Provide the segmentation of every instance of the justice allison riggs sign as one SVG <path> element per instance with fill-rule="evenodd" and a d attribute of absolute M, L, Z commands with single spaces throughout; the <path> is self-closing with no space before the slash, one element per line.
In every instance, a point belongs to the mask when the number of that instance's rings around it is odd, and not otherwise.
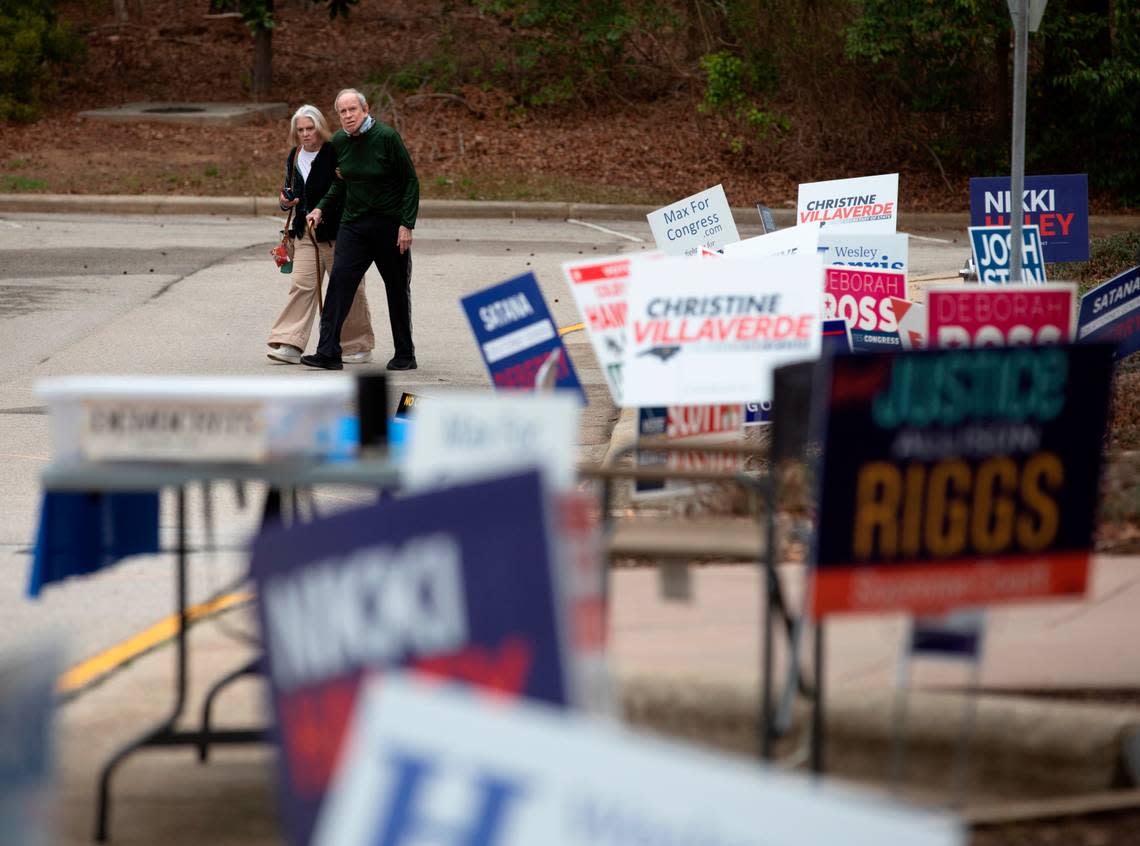
<path fill-rule="evenodd" d="M 820 508 L 811 608 L 815 617 L 843 611 L 937 613 L 957 608 L 1043 597 L 1084 594 L 1113 361 L 1111 345 L 1074 345 L 884 352 L 825 359 L 818 389 L 826 399 L 826 417 L 818 422 L 824 450 L 818 484 Z"/>

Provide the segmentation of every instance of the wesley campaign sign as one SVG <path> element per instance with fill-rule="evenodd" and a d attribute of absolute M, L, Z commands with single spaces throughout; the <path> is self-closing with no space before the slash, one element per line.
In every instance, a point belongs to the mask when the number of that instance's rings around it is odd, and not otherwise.
<path fill-rule="evenodd" d="M 261 534 L 254 543 L 251 563 L 280 748 L 281 805 L 291 845 L 308 844 L 313 820 L 335 769 L 363 673 L 404 667 L 491 688 L 506 695 L 532 697 L 559 705 L 571 701 L 571 675 L 565 659 L 562 600 L 548 532 L 547 501 L 539 474 L 530 473 L 385 502 Z"/>
<path fill-rule="evenodd" d="M 474 333 L 496 389 L 535 389 L 538 376 L 554 355 L 555 388 L 575 390 L 585 405 L 586 399 L 569 356 L 558 333 L 534 275 L 529 272 L 463 298 L 461 302 Z"/>
<path fill-rule="evenodd" d="M 977 285 L 951 285 L 931 287 L 927 294 L 927 337 L 931 345 L 938 347 L 977 347 L 1057 343 L 1075 339 L 1076 286 L 1072 283 L 1047 283 L 1039 285 L 1010 285 L 981 287 Z"/>
<path fill-rule="evenodd" d="M 885 352 L 825 359 L 818 387 L 827 409 L 817 428 L 825 446 L 818 486 L 820 505 L 811 607 L 814 616 L 841 612 L 903 611 L 929 613 L 1041 597 L 1084 594 L 1098 493 L 1099 470 L 1112 371 L 1112 349 L 1106 345 L 1069 345 Z"/>
<path fill-rule="evenodd" d="M 576 480 L 575 460 L 580 406 L 575 396 L 567 392 L 525 393 L 450 392 L 433 396 L 430 401 L 418 405 L 403 463 L 405 485 L 414 490 L 538 466 L 551 486 L 564 490 L 572 488 Z"/>
<path fill-rule="evenodd" d="M 1082 341 L 1099 341 L 1115 344 L 1117 358 L 1122 359 L 1140 350 L 1140 265 L 1123 273 L 1089 291 L 1080 299 L 1079 336 Z"/>
<path fill-rule="evenodd" d="M 817 254 L 750 259 L 730 258 L 699 262 L 700 274 L 694 273 L 694 262 L 678 257 L 634 264 L 626 294 L 629 302 L 623 399 L 625 407 L 759 402 L 770 399 L 772 368 L 784 363 L 819 357 L 822 272 Z"/>
<path fill-rule="evenodd" d="M 625 290 L 631 262 L 657 258 L 663 254 L 656 252 L 632 256 L 615 256 L 563 263 L 562 270 L 585 323 L 585 327 L 615 403 L 621 404 L 621 369 L 625 338 L 626 301 Z"/>
<path fill-rule="evenodd" d="M 647 215 L 648 222 L 658 248 L 670 256 L 695 256 L 702 246 L 716 250 L 740 239 L 722 185 L 718 185 L 652 212 Z"/>
<path fill-rule="evenodd" d="M 821 231 L 819 237 L 819 249 L 824 266 L 837 266 L 895 273 L 900 273 L 905 277 L 907 272 L 909 235 L 902 233 L 861 233 L 828 227 Z"/>
<path fill-rule="evenodd" d="M 800 776 L 629 731 L 616 722 L 592 721 L 530 703 L 490 701 L 484 696 L 393 678 L 368 687 L 352 732 L 352 744 L 317 831 L 316 846 L 620 846 L 880 846 L 962 846 L 965 834 L 952 817 L 914 810 L 867 794 L 851 792 Z"/>
<path fill-rule="evenodd" d="M 1010 265 L 1011 231 L 1008 226 L 972 226 L 968 229 L 971 240 L 972 253 L 980 282 L 984 284 L 1010 283 Z M 1022 260 L 1023 278 L 1013 282 L 1044 283 L 1046 279 L 1043 252 L 1038 228 L 1034 225 L 1023 226 L 1023 247 Z"/>
<path fill-rule="evenodd" d="M 799 184 L 797 208 L 797 222 L 801 224 L 818 222 L 827 227 L 843 226 L 848 227 L 858 226 L 861 230 L 894 233 L 897 227 L 898 201 L 898 173 L 882 175 Z"/>
<path fill-rule="evenodd" d="M 1024 224 L 1038 225 L 1045 262 L 1068 262 L 1089 260 L 1089 247 L 1088 179 L 1086 174 L 1064 174 L 1066 175 L 1024 176 L 1023 206 Z M 1010 177 L 970 178 L 971 226 L 1010 225 Z"/>

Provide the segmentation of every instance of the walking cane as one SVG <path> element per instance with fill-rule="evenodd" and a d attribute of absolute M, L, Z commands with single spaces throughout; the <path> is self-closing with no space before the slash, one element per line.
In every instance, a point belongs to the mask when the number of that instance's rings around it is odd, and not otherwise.
<path fill-rule="evenodd" d="M 320 251 L 318 243 L 315 236 L 315 228 L 312 221 L 308 221 L 306 228 L 306 233 L 315 250 L 317 275 L 316 286 L 316 294 L 319 316 L 323 311 L 322 289 L 323 277 L 323 271 Z"/>

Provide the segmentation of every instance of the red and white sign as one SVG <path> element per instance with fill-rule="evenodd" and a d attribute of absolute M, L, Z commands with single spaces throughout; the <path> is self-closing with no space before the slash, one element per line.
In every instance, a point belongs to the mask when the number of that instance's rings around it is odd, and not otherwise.
<path fill-rule="evenodd" d="M 851 329 L 881 332 L 894 332 L 897 328 L 897 322 L 891 304 L 891 298 L 906 299 L 906 277 L 905 273 L 840 266 L 825 268 L 824 319 L 844 319 Z"/>
<path fill-rule="evenodd" d="M 982 288 L 976 285 L 960 285 L 932 288 L 927 293 L 927 335 L 930 345 L 940 347 L 990 347 L 1064 342 L 1075 339 L 1077 297 L 1075 283 L 1046 283 L 1027 285 L 1017 284 Z"/>
<path fill-rule="evenodd" d="M 898 332 L 902 349 L 920 349 L 925 348 L 927 327 L 926 307 L 907 300 L 891 297 L 892 309 L 898 324 Z"/>
<path fill-rule="evenodd" d="M 632 257 L 619 255 L 582 261 L 565 262 L 562 266 L 563 272 L 583 319 L 596 356 L 600 364 L 615 403 L 620 405 L 622 386 L 622 360 L 625 342 L 626 302 L 626 287 L 631 261 L 657 257 L 660 253 L 647 253 Z"/>

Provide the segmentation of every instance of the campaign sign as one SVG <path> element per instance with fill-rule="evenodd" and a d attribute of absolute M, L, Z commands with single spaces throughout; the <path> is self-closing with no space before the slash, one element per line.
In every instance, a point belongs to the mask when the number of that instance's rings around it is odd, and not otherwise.
<path fill-rule="evenodd" d="M 351 746 L 317 830 L 316 846 L 445 846 L 730 846 L 803 846 L 809 844 L 856 846 L 963 846 L 965 831 L 950 815 L 936 814 L 739 759 L 630 731 L 615 722 L 591 720 L 534 703 L 497 701 L 475 693 L 395 678 L 368 684 L 353 728 Z"/>
<path fill-rule="evenodd" d="M 898 325 L 898 331 L 901 347 L 905 349 L 920 349 L 926 347 L 927 319 L 926 307 L 904 299 L 892 298 L 891 303 Z"/>
<path fill-rule="evenodd" d="M 894 234 L 897 227 L 898 199 L 898 173 L 800 184 L 798 193 L 797 220 L 800 224 L 818 222 L 825 226 L 857 226 L 861 229 Z"/>
<path fill-rule="evenodd" d="M 988 226 L 978 227 L 970 226 L 969 231 L 974 262 L 979 281 L 984 284 L 1010 283 L 1010 265 L 1011 231 L 1008 226 Z M 1023 226 L 1022 279 L 1014 282 L 1042 283 L 1046 281 L 1044 257 L 1039 232 L 1036 226 Z"/>
<path fill-rule="evenodd" d="M 742 439 L 745 419 L 744 408 L 739 404 L 704 406 L 676 406 L 638 409 L 638 440 L 666 440 L 674 443 L 680 441 L 693 444 L 694 452 L 667 452 L 642 451 L 638 453 L 638 466 L 665 466 L 675 469 L 714 470 L 738 470 L 742 465 L 742 456 L 698 449 L 702 441 L 722 442 Z M 636 480 L 635 493 L 641 494 L 669 489 L 671 493 L 690 486 L 677 484 L 666 485 L 664 481 Z"/>
<path fill-rule="evenodd" d="M 910 651 L 912 655 L 934 655 L 957 658 L 976 659 L 980 656 L 985 625 L 985 613 L 975 608 L 938 616 L 917 617 L 912 622 L 910 638 Z"/>
<path fill-rule="evenodd" d="M 553 354 L 557 353 L 555 388 L 575 390 L 583 404 L 587 401 L 569 356 L 557 331 L 533 273 L 528 272 L 497 285 L 462 298 L 461 302 L 476 338 L 496 389 L 534 389 L 540 371 Z"/>
<path fill-rule="evenodd" d="M 1048 283 L 1039 285 L 1012 285 L 982 288 L 976 285 L 952 285 L 931 287 L 927 293 L 927 337 L 931 345 L 939 347 L 979 347 L 1055 343 L 1075 339 L 1075 318 L 1076 286 L 1072 283 Z"/>
<path fill-rule="evenodd" d="M 739 241 L 726 245 L 723 254 L 734 257 L 761 257 L 779 255 L 809 254 L 820 251 L 820 223 L 809 223 Z"/>
<path fill-rule="evenodd" d="M 852 337 L 852 332 L 847 322 L 841 319 L 830 319 L 822 321 L 821 339 L 821 355 L 825 356 L 840 353 L 851 352 L 853 348 Z M 772 422 L 772 401 L 767 401 L 759 403 L 745 403 L 745 426 L 755 425 Z"/>
<path fill-rule="evenodd" d="M 621 370 L 625 339 L 626 299 L 626 286 L 631 261 L 660 256 L 660 252 L 649 255 L 617 256 L 563 263 L 562 270 L 584 321 L 587 332 L 615 403 L 620 405 L 621 393 Z"/>
<path fill-rule="evenodd" d="M 891 298 L 906 298 L 906 273 L 849 267 L 826 267 L 825 271 L 824 294 L 824 307 L 825 319 L 844 319 L 853 330 L 893 333 L 898 328 L 891 304 Z"/>
<path fill-rule="evenodd" d="M 574 487 L 577 473 L 575 463 L 580 407 L 574 396 L 567 392 L 527 393 L 453 392 L 439 395 L 418 406 L 403 460 L 403 478 L 408 489 L 419 489 L 539 466 L 552 487 L 564 490 Z"/>
<path fill-rule="evenodd" d="M 716 250 L 740 239 L 722 184 L 718 185 L 649 213 L 647 218 L 658 249 L 671 256 L 695 256 L 702 246 Z"/>
<path fill-rule="evenodd" d="M 1090 257 L 1088 194 L 1088 174 L 1066 174 L 1062 175 L 1024 176 L 1023 205 L 1024 223 L 1039 226 L 1045 262 L 1063 262 L 1086 261 Z M 970 206 L 972 226 L 1010 225 L 1010 181 L 1008 177 L 970 178 Z"/>
<path fill-rule="evenodd" d="M 283 529 L 264 531 L 254 543 L 251 561 L 280 751 L 281 804 L 291 845 L 308 844 L 315 816 L 334 771 L 363 673 L 405 667 L 519 696 L 565 705 L 571 698 L 559 588 L 551 555 L 546 499 L 538 472 L 530 473 L 384 502 Z"/>
<path fill-rule="evenodd" d="M 693 274 L 694 262 L 675 258 L 635 263 L 630 276 L 623 403 L 624 407 L 758 402 L 770 399 L 772 368 L 782 363 L 819 357 L 822 272 L 818 257 L 814 254 L 750 259 L 725 258 L 700 263 L 700 274 Z"/>
<path fill-rule="evenodd" d="M 825 228 L 819 234 L 819 250 L 825 266 L 838 266 L 898 273 L 906 275 L 907 271 L 909 247 L 909 235 L 904 233 L 852 232 L 843 229 Z"/>
<path fill-rule="evenodd" d="M 419 398 L 417 395 L 407 392 L 402 392 L 393 417 L 400 419 L 408 419 Z"/>
<path fill-rule="evenodd" d="M 822 423 L 823 457 L 818 483 L 820 507 L 811 608 L 814 616 L 843 612 L 903 611 L 937 613 L 963 607 L 1084 593 L 1094 524 L 1101 451 L 1112 370 L 1112 349 L 1106 345 L 1070 345 L 886 352 L 836 357 L 823 362 L 820 391 L 828 406 Z"/>
<path fill-rule="evenodd" d="M 1100 341 L 1114 344 L 1117 350 L 1116 357 L 1122 359 L 1140 350 L 1140 266 L 1126 271 L 1086 293 L 1080 300 L 1079 336 L 1082 341 Z"/>

